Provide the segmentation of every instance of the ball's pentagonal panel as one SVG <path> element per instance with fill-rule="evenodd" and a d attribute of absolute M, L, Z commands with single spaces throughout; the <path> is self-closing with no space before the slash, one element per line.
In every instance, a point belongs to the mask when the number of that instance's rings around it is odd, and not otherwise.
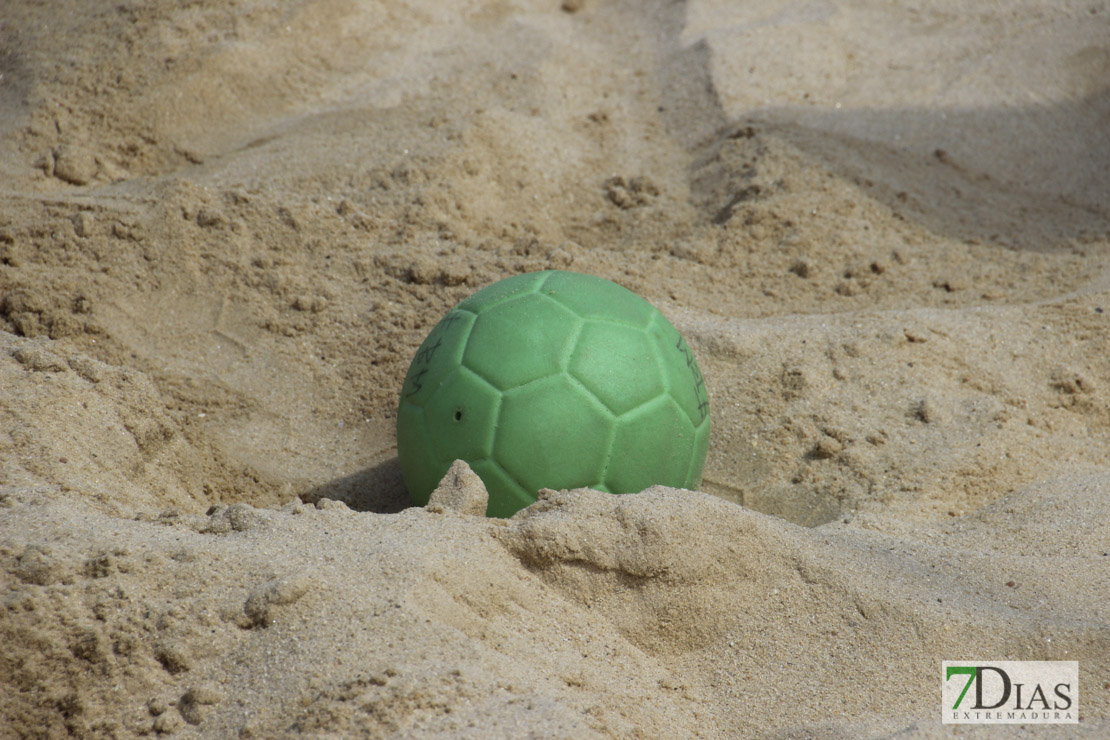
<path fill-rule="evenodd" d="M 463 364 L 501 390 L 505 390 L 563 371 L 572 345 L 583 322 L 572 311 L 539 295 L 524 295 L 492 306 L 479 314 L 472 327 L 463 357 Z"/>
<path fill-rule="evenodd" d="M 545 272 L 537 272 L 518 275 L 503 279 L 475 293 L 458 304 L 459 308 L 479 314 L 497 304 L 516 297 L 535 293 L 541 284 L 545 282 L 549 274 Z"/>
<path fill-rule="evenodd" d="M 616 415 L 620 415 L 665 393 L 665 387 L 655 348 L 646 332 L 619 324 L 588 321 L 577 339 L 568 368 L 569 372 L 596 396 Z"/>
<path fill-rule="evenodd" d="M 616 322 L 639 328 L 646 328 L 657 311 L 650 303 L 626 288 L 603 278 L 567 272 L 555 271 L 543 282 L 540 292 L 570 308 L 583 318 Z"/>
<path fill-rule="evenodd" d="M 482 480 L 486 486 L 488 494 L 487 516 L 502 517 L 509 517 L 534 502 L 536 498 L 534 494 L 530 494 L 517 482 L 493 459 L 483 459 L 472 463 L 471 468 Z"/>
<path fill-rule="evenodd" d="M 651 402 L 632 411 L 619 419 L 605 481 L 610 491 L 618 493 L 638 492 L 661 481 L 673 481 L 668 485 L 686 487 L 692 454 L 696 444 L 695 430 L 684 413 L 669 395 L 664 395 Z"/>
<path fill-rule="evenodd" d="M 416 504 L 425 505 L 438 482 L 446 472 L 451 462 L 443 464 L 437 455 L 425 419 L 425 409 L 403 401 L 398 411 L 397 438 L 399 464 L 411 497 Z"/>
<path fill-rule="evenodd" d="M 422 406 L 441 384 L 462 361 L 462 356 L 471 328 L 477 317 L 472 313 L 456 308 L 449 312 L 432 330 L 418 349 L 408 369 L 401 393 L 401 402 Z"/>
<path fill-rule="evenodd" d="M 464 367 L 458 367 L 440 386 L 425 404 L 426 421 L 438 458 L 442 460 L 474 460 L 489 457 L 492 451 L 501 396 L 499 391 L 473 372 Z"/>
<path fill-rule="evenodd" d="M 494 459 L 533 496 L 541 488 L 570 488 L 588 486 L 602 481 L 615 419 L 599 402 L 566 375 L 556 375 L 503 393 L 498 432 L 494 444 Z"/>
<path fill-rule="evenodd" d="M 653 322 L 649 331 L 658 351 L 664 373 L 664 381 L 668 392 L 677 402 L 695 428 L 708 421 L 709 415 L 709 403 L 704 379 L 692 352 L 681 335 L 660 313 Z"/>

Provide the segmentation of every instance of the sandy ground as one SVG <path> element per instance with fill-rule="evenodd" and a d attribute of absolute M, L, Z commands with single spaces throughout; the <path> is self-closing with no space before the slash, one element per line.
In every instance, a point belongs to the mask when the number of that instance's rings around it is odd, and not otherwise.
<path fill-rule="evenodd" d="M 0 731 L 4 737 L 631 737 L 939 737 L 941 660 L 1079 660 L 1081 724 L 1065 728 L 1010 727 L 1010 735 L 1106 737 L 1110 732 L 1110 12 L 1107 2 L 845 2 L 302 0 L 6 1 L 0 11 Z M 652 300 L 689 339 L 708 381 L 715 429 L 701 492 L 660 489 L 619 497 L 586 491 L 554 492 L 509 521 L 408 507 L 393 440 L 397 392 L 413 350 L 449 306 L 509 274 L 551 267 L 604 275 Z"/>

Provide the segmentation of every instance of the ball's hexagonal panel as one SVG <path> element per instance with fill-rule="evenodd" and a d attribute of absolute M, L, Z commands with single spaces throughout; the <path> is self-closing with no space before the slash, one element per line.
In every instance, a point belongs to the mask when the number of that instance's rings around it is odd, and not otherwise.
<path fill-rule="evenodd" d="M 501 396 L 500 392 L 476 374 L 464 367 L 460 367 L 447 377 L 425 404 L 426 421 L 439 461 L 452 462 L 456 459 L 473 460 L 489 457 L 492 451 Z"/>
<path fill-rule="evenodd" d="M 621 325 L 587 321 L 576 341 L 568 368 L 571 374 L 596 396 L 616 415 L 622 414 L 666 392 L 655 348 L 646 332 Z"/>
<path fill-rule="evenodd" d="M 430 332 L 418 349 L 407 372 L 402 388 L 401 401 L 419 405 L 423 405 L 447 376 L 451 374 L 461 362 L 470 331 L 477 317 L 473 313 L 451 309 Z"/>
<path fill-rule="evenodd" d="M 710 440 L 711 428 L 711 422 L 708 416 L 696 430 L 693 454 L 687 476 L 685 488 L 690 489 L 696 489 L 700 484 L 704 470 Z"/>
<path fill-rule="evenodd" d="M 565 366 L 573 342 L 583 322 L 570 310 L 540 295 L 524 295 L 496 305 L 481 312 L 473 324 L 463 356 L 463 364 L 503 391 L 560 372 Z"/>
<path fill-rule="evenodd" d="M 663 370 L 665 383 L 668 392 L 677 402 L 695 428 L 699 427 L 709 416 L 709 404 L 705 382 L 692 351 L 679 333 L 660 313 L 652 324 L 648 332 L 655 343 Z"/>
<path fill-rule="evenodd" d="M 518 511 L 535 502 L 535 495 L 527 493 L 521 485 L 517 482 L 493 459 L 485 459 L 471 463 L 472 470 L 481 478 L 487 489 L 488 495 L 487 516 L 510 517 Z"/>
<path fill-rule="evenodd" d="M 692 455 L 696 444 L 695 430 L 686 415 L 668 394 L 619 418 L 605 481 L 612 493 L 635 493 L 656 484 L 678 487 L 687 487 Z"/>
<path fill-rule="evenodd" d="M 540 289 L 540 293 L 547 295 L 571 309 L 580 316 L 587 319 L 597 319 L 621 323 L 638 328 L 646 328 L 657 311 L 649 302 L 625 288 L 604 278 L 583 274 L 555 271 L 550 273 Z"/>
<path fill-rule="evenodd" d="M 516 297 L 535 293 L 540 285 L 546 280 L 548 272 L 539 272 L 516 275 L 496 282 L 484 288 L 460 302 L 458 307 L 478 314 L 501 302 Z"/>
<path fill-rule="evenodd" d="M 398 456 L 403 475 L 411 497 L 416 505 L 424 505 L 449 466 L 449 462 L 443 465 L 437 457 L 425 419 L 424 408 L 403 402 L 398 411 L 397 434 Z"/>
<path fill-rule="evenodd" d="M 544 379 L 504 393 L 493 457 L 531 495 L 541 488 L 572 488 L 601 483 L 614 423 L 612 415 L 565 374 Z"/>

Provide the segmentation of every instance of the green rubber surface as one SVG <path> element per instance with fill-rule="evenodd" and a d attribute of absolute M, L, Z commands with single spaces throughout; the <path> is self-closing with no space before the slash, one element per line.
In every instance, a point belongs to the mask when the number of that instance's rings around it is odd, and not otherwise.
<path fill-rule="evenodd" d="M 415 354 L 402 387 L 397 424 L 398 455 L 407 488 L 414 503 L 423 506 L 454 459 L 464 459 L 483 480 L 490 495 L 487 515 L 507 517 L 534 501 L 539 488 L 589 487 L 613 493 L 633 493 L 655 484 L 694 489 L 700 482 L 710 438 L 709 403 L 702 375 L 691 350 L 671 323 L 647 301 L 613 282 L 598 277 L 562 271 L 546 271 L 509 277 L 475 293 L 450 311 L 429 334 Z"/>

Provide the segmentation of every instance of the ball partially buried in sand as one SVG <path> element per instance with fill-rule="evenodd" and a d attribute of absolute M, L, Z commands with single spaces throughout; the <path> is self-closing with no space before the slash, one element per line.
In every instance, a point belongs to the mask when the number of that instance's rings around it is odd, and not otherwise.
<path fill-rule="evenodd" d="M 632 493 L 656 484 L 694 489 L 700 481 L 710 436 L 709 404 L 704 380 L 690 348 L 672 324 L 650 303 L 623 287 L 602 278 L 563 271 L 546 271 L 509 277 L 483 289 L 458 304 L 433 328 L 414 356 L 402 388 L 397 422 L 398 456 L 411 500 L 422 506 L 455 459 L 464 460 L 481 477 L 490 495 L 486 515 L 507 517 L 535 501 L 538 489 L 588 487 L 612 493 Z"/>

